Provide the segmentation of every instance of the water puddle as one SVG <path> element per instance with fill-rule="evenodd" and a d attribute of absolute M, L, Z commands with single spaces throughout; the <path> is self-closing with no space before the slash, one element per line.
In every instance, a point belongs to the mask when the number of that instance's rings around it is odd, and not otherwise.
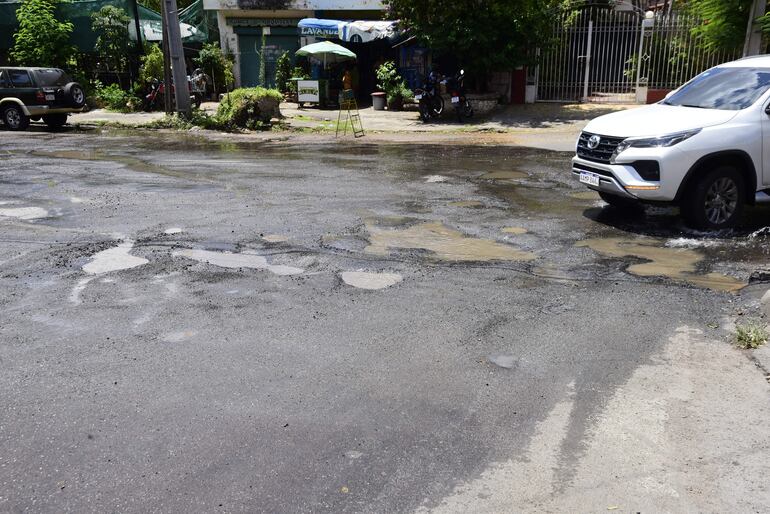
<path fill-rule="evenodd" d="M 505 233 L 515 235 L 519 235 L 524 234 L 528 232 L 526 228 L 520 227 L 505 227 L 500 230 Z"/>
<path fill-rule="evenodd" d="M 634 240 L 619 238 L 611 238 L 579 241 L 576 246 L 589 248 L 602 255 L 615 258 L 634 257 L 650 261 L 631 265 L 626 269 L 631 274 L 647 277 L 662 276 L 690 283 L 699 287 L 723 291 L 737 291 L 746 284 L 733 277 L 717 273 L 697 274 L 697 264 L 704 260 L 704 256 L 692 249 L 684 248 L 661 247 L 657 241 L 644 239 Z"/>
<path fill-rule="evenodd" d="M 48 210 L 38 207 L 18 207 L 14 208 L 8 207 L 10 208 L 0 208 L 0 216 L 5 217 L 11 217 L 27 221 L 45 218 L 49 216 Z"/>
<path fill-rule="evenodd" d="M 476 209 L 485 207 L 483 203 L 479 201 L 455 201 L 447 204 L 454 207 L 467 208 L 472 208 Z"/>
<path fill-rule="evenodd" d="M 305 269 L 282 265 L 272 265 L 268 263 L 266 258 L 256 254 L 244 253 L 221 252 L 196 249 L 185 249 L 174 251 L 172 255 L 186 258 L 224 268 L 236 268 L 265 269 L 277 275 L 285 276 L 290 275 L 295 275 L 303 273 Z"/>
<path fill-rule="evenodd" d="M 517 360 L 514 356 L 506 354 L 494 354 L 488 356 L 489 361 L 494 364 L 502 368 L 511 369 L 516 366 Z"/>
<path fill-rule="evenodd" d="M 493 172 L 490 172 L 480 176 L 479 179 L 490 180 L 513 180 L 524 179 L 528 177 L 526 173 L 518 171 L 497 171 Z"/>
<path fill-rule="evenodd" d="M 355 271 L 357 272 L 345 272 L 341 273 L 341 277 L 344 282 L 349 285 L 360 289 L 375 290 L 383 289 L 395 285 L 404 279 L 400 274 L 390 273 L 378 273 Z"/>
<path fill-rule="evenodd" d="M 450 228 L 438 222 L 419 223 L 405 228 L 394 228 L 383 227 L 379 220 L 367 219 L 365 224 L 370 236 L 370 243 L 364 251 L 371 254 L 382 255 L 388 255 L 390 249 L 405 249 L 428 250 L 438 259 L 449 261 L 461 261 L 465 262 L 501 260 L 514 261 L 528 261 L 537 258 L 536 254 L 520 250 L 508 245 L 489 240 L 472 237 Z"/>
<path fill-rule="evenodd" d="M 114 247 L 99 252 L 91 256 L 91 260 L 82 267 L 83 271 L 89 274 L 99 274 L 128 269 L 140 266 L 149 263 L 147 259 L 130 255 L 130 252 L 134 244 L 132 240 L 127 240 Z"/>
<path fill-rule="evenodd" d="M 426 177 L 425 178 L 425 182 L 428 183 L 443 183 L 449 181 L 448 177 L 440 175 L 430 175 Z"/>

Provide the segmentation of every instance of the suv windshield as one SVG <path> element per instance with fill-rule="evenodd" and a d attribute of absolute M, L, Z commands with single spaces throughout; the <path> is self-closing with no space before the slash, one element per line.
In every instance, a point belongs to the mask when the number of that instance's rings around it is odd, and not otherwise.
<path fill-rule="evenodd" d="M 63 86 L 72 81 L 65 72 L 59 69 L 41 69 L 36 71 L 39 86 L 42 87 Z"/>
<path fill-rule="evenodd" d="M 770 69 L 764 68 L 745 68 L 723 67 L 711 69 L 699 75 L 686 84 L 678 91 L 662 102 L 666 105 L 728 110 L 741 110 L 753 104 L 770 86 Z"/>

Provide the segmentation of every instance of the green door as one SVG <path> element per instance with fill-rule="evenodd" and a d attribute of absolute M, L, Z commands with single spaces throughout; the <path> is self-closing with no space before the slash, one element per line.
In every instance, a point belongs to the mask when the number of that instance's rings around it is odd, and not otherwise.
<path fill-rule="evenodd" d="M 240 34 L 239 37 L 240 63 L 241 83 L 242 87 L 251 87 L 259 85 L 260 50 L 261 42 L 261 36 Z"/>

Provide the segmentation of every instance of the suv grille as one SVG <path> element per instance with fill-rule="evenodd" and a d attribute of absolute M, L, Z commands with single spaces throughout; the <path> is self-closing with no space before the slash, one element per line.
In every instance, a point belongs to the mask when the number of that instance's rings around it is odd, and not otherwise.
<path fill-rule="evenodd" d="M 588 143 L 590 138 L 595 135 L 588 132 L 582 132 L 579 137 L 577 145 L 577 155 L 582 158 L 587 160 L 604 163 L 609 163 L 613 153 L 620 142 L 626 139 L 621 137 L 613 137 L 596 135 L 600 140 L 598 146 L 593 149 L 589 148 Z"/>

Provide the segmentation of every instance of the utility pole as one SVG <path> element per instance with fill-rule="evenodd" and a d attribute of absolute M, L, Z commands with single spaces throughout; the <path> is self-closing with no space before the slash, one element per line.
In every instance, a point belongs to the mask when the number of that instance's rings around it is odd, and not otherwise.
<path fill-rule="evenodd" d="M 169 47 L 169 39 L 167 29 L 167 21 L 165 7 L 161 4 L 162 32 L 162 44 L 163 58 L 164 80 L 164 110 L 166 114 L 171 114 L 172 110 L 171 95 L 172 86 L 170 62 Z"/>
<path fill-rule="evenodd" d="M 141 25 L 140 21 L 138 4 L 137 0 L 132 0 L 133 6 L 134 20 L 137 37 L 137 46 L 138 54 L 141 55 L 144 53 Z"/>
<path fill-rule="evenodd" d="M 750 9 L 743 52 L 743 57 L 755 55 L 762 53 L 762 34 L 761 27 L 756 23 L 756 19 L 765 14 L 766 4 L 765 0 L 754 0 Z"/>
<path fill-rule="evenodd" d="M 186 69 L 182 44 L 177 4 L 176 0 L 163 0 L 163 5 L 165 13 L 167 42 L 168 50 L 170 58 L 173 77 L 176 105 L 176 111 L 188 117 L 191 115 L 191 108 L 190 95 L 188 89 Z"/>

